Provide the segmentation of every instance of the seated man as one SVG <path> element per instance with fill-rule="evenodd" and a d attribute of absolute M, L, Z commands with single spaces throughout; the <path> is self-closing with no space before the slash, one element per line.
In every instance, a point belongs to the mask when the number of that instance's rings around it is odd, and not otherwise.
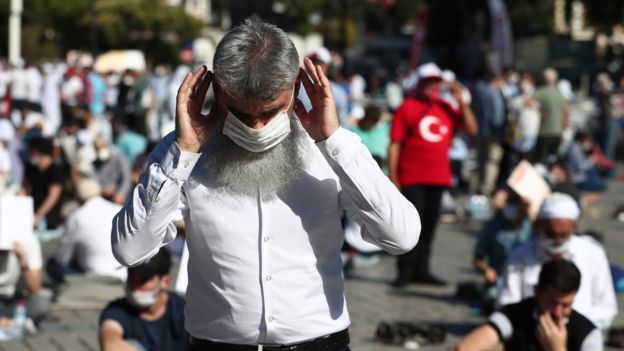
<path fill-rule="evenodd" d="M 458 351 L 469 350 L 473 351 L 482 350 L 489 350 L 499 342 L 504 343 L 505 351 L 524 350 L 541 350 L 554 351 L 558 350 L 577 351 L 598 351 L 603 349 L 602 333 L 586 317 L 572 309 L 572 303 L 579 288 L 581 280 L 581 274 L 577 267 L 571 262 L 563 259 L 555 259 L 544 264 L 540 273 L 538 283 L 535 289 L 535 297 L 526 299 L 518 303 L 505 306 L 502 310 L 491 315 L 487 323 L 470 333 L 454 348 Z"/>
<path fill-rule="evenodd" d="M 17 303 L 21 299 L 26 298 L 27 306 L 27 316 L 36 321 L 44 316 L 49 311 L 51 299 L 51 294 L 42 288 L 42 251 L 39 241 L 35 235 L 31 234 L 23 237 L 20 242 L 15 242 L 13 250 L 0 250 L 0 319 L 12 317 Z"/>
<path fill-rule="evenodd" d="M 496 214 L 493 219 L 487 222 L 479 236 L 475 247 L 473 264 L 478 270 L 482 272 L 487 283 L 491 285 L 495 285 L 501 270 L 509 252 L 530 239 L 532 232 L 531 228 L 532 224 L 528 216 L 528 203 L 512 190 L 507 190 L 508 195 L 504 205 Z"/>
<path fill-rule="evenodd" d="M 122 207 L 101 197 L 101 188 L 97 180 L 87 178 L 79 181 L 77 188 L 77 193 L 81 206 L 70 215 L 65 225 L 65 230 L 54 257 L 49 260 L 46 267 L 48 274 L 57 282 L 63 282 L 65 274 L 81 273 L 112 277 L 125 281 L 126 277 L 126 269 L 117 269 L 121 267 L 113 256 L 109 234 L 112 228 L 112 219 Z"/>
<path fill-rule="evenodd" d="M 171 266 L 171 257 L 165 248 L 161 248 L 155 256 L 149 261 L 140 265 L 128 268 L 128 279 L 126 285 L 126 296 L 110 303 L 102 312 L 100 319 L 99 337 L 102 350 L 137 350 L 141 351 L 154 350 L 188 350 L 189 335 L 184 328 L 184 299 L 168 290 L 172 279 L 169 273 Z"/>
<path fill-rule="evenodd" d="M 540 208 L 535 228 L 535 238 L 511 252 L 503 270 L 502 280 L 499 285 L 497 303 L 500 306 L 518 302 L 532 296 L 542 264 L 546 261 L 553 258 L 564 258 L 573 262 L 581 272 L 583 277 L 573 307 L 578 311 L 589 318 L 599 329 L 607 329 L 610 325 L 618 310 L 609 266 L 606 255 L 603 249 L 593 238 L 586 236 L 572 235 L 581 211 L 577 204 L 571 196 L 561 193 L 553 193 L 544 200 Z"/>

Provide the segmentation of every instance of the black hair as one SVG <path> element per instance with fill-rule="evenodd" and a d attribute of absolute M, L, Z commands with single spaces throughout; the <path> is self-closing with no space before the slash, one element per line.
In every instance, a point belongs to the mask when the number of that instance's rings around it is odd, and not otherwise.
<path fill-rule="evenodd" d="M 166 248 L 162 247 L 157 254 L 148 260 L 148 261 L 136 266 L 127 268 L 130 275 L 131 273 L 139 275 L 141 281 L 146 281 L 157 275 L 160 277 L 164 276 L 168 274 L 171 268 L 171 259 L 170 254 Z"/>
<path fill-rule="evenodd" d="M 28 149 L 31 151 L 37 151 L 42 154 L 52 156 L 54 148 L 52 140 L 47 138 L 41 137 L 35 137 L 28 142 Z"/>
<path fill-rule="evenodd" d="M 556 259 L 545 262 L 542 266 L 538 281 L 537 288 L 543 291 L 551 287 L 562 293 L 569 293 L 578 291 L 580 286 L 581 274 L 575 264 L 570 261 L 563 259 Z"/>

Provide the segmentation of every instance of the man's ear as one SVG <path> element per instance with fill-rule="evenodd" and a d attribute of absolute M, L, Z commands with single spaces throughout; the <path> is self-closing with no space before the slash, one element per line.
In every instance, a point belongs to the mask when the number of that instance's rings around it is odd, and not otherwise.
<path fill-rule="evenodd" d="M 162 288 L 166 290 L 169 288 L 172 282 L 172 276 L 170 273 L 162 277 Z"/>

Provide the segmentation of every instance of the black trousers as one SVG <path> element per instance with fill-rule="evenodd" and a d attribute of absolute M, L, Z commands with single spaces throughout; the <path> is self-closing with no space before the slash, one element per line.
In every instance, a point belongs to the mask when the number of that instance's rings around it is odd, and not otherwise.
<path fill-rule="evenodd" d="M 417 246 L 409 252 L 398 257 L 398 280 L 408 281 L 413 278 L 430 274 L 430 268 L 429 264 L 431 252 L 431 247 L 433 242 L 435 231 L 439 218 L 442 195 L 446 187 L 437 185 L 415 185 L 403 187 L 402 192 L 405 197 L 415 206 L 419 213 L 421 222 L 421 231 L 419 240 Z"/>

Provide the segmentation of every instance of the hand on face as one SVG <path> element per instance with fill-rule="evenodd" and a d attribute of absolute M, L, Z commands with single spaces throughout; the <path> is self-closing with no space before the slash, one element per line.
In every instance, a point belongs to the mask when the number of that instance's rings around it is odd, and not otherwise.
<path fill-rule="evenodd" d="M 535 333 L 538 341 L 544 350 L 549 351 L 565 351 L 567 342 L 567 330 L 563 318 L 555 322 L 552 318 L 549 312 L 545 312 L 540 315 Z"/>
<path fill-rule="evenodd" d="M 195 73 L 187 75 L 179 88 L 176 101 L 176 141 L 182 150 L 192 152 L 198 152 L 200 148 L 206 141 L 216 124 L 216 118 L 213 117 L 219 105 L 215 100 L 209 116 L 202 115 L 201 112 L 207 93 L 213 78 L 213 73 L 207 70 L 206 66 L 201 66 Z"/>
<path fill-rule="evenodd" d="M 312 139 L 318 142 L 325 140 L 335 132 L 340 126 L 330 84 L 321 67 L 314 65 L 310 59 L 306 58 L 304 62 L 305 69 L 300 69 L 299 79 L 301 80 L 312 105 L 312 109 L 308 112 L 301 101 L 298 98 L 295 103 L 295 111 L 305 129 Z"/>

